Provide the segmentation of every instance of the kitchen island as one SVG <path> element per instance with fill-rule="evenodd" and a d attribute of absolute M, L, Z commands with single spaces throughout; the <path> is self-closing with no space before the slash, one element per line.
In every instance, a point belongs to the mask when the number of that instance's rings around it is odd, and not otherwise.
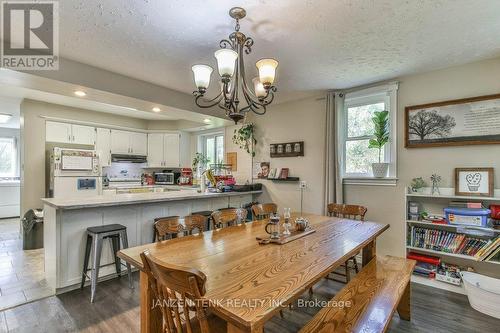
<path fill-rule="evenodd" d="M 177 191 L 106 195 L 75 199 L 53 198 L 42 199 L 44 206 L 44 233 L 45 273 L 48 284 L 56 293 L 60 293 L 77 288 L 81 281 L 86 240 L 86 228 L 94 226 L 118 223 L 126 226 L 129 247 L 151 243 L 153 239 L 153 222 L 155 218 L 169 216 L 185 216 L 197 211 L 210 211 L 230 207 L 239 207 L 253 201 L 255 196 L 263 191 L 214 193 L 199 193 L 193 189 Z M 112 263 L 114 259 L 111 249 L 111 244 L 105 241 L 102 252 L 101 265 Z M 114 266 L 108 266 L 101 269 L 99 273 L 101 280 L 115 276 Z"/>

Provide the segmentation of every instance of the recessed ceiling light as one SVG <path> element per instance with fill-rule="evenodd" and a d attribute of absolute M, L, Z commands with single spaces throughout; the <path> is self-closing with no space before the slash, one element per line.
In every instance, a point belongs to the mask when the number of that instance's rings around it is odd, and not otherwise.
<path fill-rule="evenodd" d="M 209 123 L 212 121 L 208 118 L 207 118 L 203 120 L 205 123 Z"/>
<path fill-rule="evenodd" d="M 78 90 L 74 92 L 75 95 L 79 97 L 83 97 L 87 95 L 86 94 L 84 91 Z"/>
<path fill-rule="evenodd" d="M 162 110 L 158 107 L 153 107 L 152 110 L 154 112 L 159 112 Z"/>
<path fill-rule="evenodd" d="M 0 123 L 5 123 L 9 121 L 12 117 L 12 116 L 13 115 L 9 114 L 0 113 Z"/>

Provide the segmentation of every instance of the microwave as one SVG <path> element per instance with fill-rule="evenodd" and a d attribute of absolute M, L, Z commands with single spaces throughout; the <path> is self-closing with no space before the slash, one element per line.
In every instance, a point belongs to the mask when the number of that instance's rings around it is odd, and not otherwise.
<path fill-rule="evenodd" d="M 154 176 L 155 184 L 162 185 L 174 185 L 175 183 L 175 176 L 173 172 L 167 172 L 165 173 L 155 173 Z"/>

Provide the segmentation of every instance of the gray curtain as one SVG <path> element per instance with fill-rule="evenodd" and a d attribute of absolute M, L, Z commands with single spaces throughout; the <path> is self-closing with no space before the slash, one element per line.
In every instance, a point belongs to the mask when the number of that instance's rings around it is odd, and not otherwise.
<path fill-rule="evenodd" d="M 338 125 L 338 114 L 342 111 L 344 103 L 344 96 L 342 93 L 328 92 L 326 100 L 326 122 L 325 163 L 325 182 L 324 205 L 324 210 L 326 214 L 327 203 L 343 203 L 343 190 L 342 181 L 340 175 L 340 160 L 339 156 L 340 152 L 339 147 L 337 131 Z"/>

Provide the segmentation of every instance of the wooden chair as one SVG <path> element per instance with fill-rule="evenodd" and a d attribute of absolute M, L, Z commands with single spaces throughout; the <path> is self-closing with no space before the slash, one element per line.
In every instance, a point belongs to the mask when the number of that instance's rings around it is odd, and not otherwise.
<path fill-rule="evenodd" d="M 163 323 L 163 332 L 172 333 L 223 333 L 227 331 L 226 322 L 216 316 L 208 314 L 206 304 L 203 298 L 206 292 L 205 287 L 207 278 L 204 273 L 194 268 L 187 268 L 168 264 L 153 256 L 147 250 L 140 254 L 144 268 L 144 272 L 148 275 L 155 300 L 155 304 L 161 308 Z"/>
<path fill-rule="evenodd" d="M 242 222 L 246 221 L 247 214 L 247 210 L 242 208 L 231 208 L 215 211 L 212 214 L 212 220 L 215 228 L 220 228 L 226 227 L 237 224 L 238 218 Z"/>
<path fill-rule="evenodd" d="M 264 219 L 269 217 L 272 213 L 273 214 L 277 213 L 277 205 L 273 203 L 267 203 L 265 204 L 258 204 L 254 205 L 251 207 L 254 218 L 254 220 Z"/>
<path fill-rule="evenodd" d="M 185 234 L 185 229 L 183 225 L 179 222 L 179 216 L 173 216 L 171 217 L 157 218 L 154 222 L 154 242 L 161 241 L 169 239 L 176 238 L 179 233 Z"/>
<path fill-rule="evenodd" d="M 190 235 L 192 235 L 194 230 L 198 230 L 198 233 L 202 234 L 205 231 L 206 217 L 202 215 L 189 215 L 191 216 L 186 216 L 184 217 L 184 221 L 185 231 Z"/>
<path fill-rule="evenodd" d="M 334 203 L 327 204 L 328 215 L 334 217 L 350 219 L 364 221 L 367 208 L 363 206 L 357 205 L 338 204 Z M 334 274 L 345 276 L 345 281 L 334 279 L 332 280 L 344 283 L 350 282 L 350 271 L 353 268 L 357 274 L 359 271 L 356 255 L 346 261 L 344 265 L 345 270 L 345 274 L 337 272 L 331 272 Z M 351 268 L 349 264 L 351 262 L 353 263 L 353 267 Z"/>

